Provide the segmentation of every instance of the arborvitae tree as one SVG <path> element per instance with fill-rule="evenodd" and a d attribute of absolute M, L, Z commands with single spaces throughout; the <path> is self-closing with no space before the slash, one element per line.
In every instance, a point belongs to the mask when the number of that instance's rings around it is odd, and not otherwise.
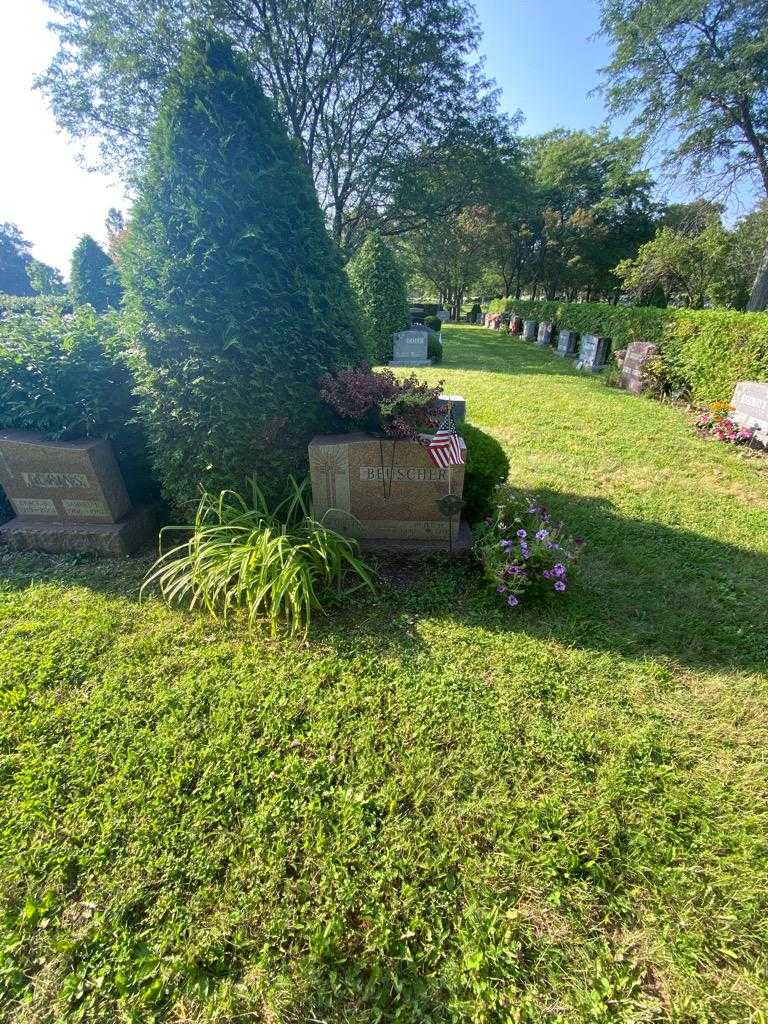
<path fill-rule="evenodd" d="M 397 260 L 377 232 L 372 232 L 366 238 L 358 252 L 348 265 L 347 272 L 363 316 L 363 329 L 369 348 L 377 362 L 387 362 L 392 358 L 393 334 L 405 328 L 408 323 L 408 309 L 406 281 Z"/>
<path fill-rule="evenodd" d="M 70 283 L 70 291 L 74 305 L 90 304 L 95 309 L 102 312 L 111 307 L 119 307 L 122 295 L 122 291 L 116 267 L 110 258 L 92 237 L 86 234 L 82 236 L 73 252 L 71 264 Z"/>
<path fill-rule="evenodd" d="M 0 224 L 0 293 L 25 296 L 33 294 L 33 289 L 28 276 L 28 269 L 31 259 L 30 253 L 31 243 L 27 242 L 16 225 L 8 222 Z"/>
<path fill-rule="evenodd" d="M 67 289 L 59 269 L 33 258 L 28 265 L 27 272 L 30 283 L 35 293 L 39 295 L 56 295 L 65 294 Z"/>
<path fill-rule="evenodd" d="M 310 176 L 244 60 L 220 37 L 204 33 L 188 45 L 166 92 L 152 140 L 146 174 L 132 217 L 122 267 L 131 312 L 137 317 L 143 407 L 158 474 L 167 497 L 179 508 L 198 498 L 201 486 L 214 493 L 226 487 L 241 488 L 252 474 L 271 492 L 284 488 L 288 473 L 301 473 L 306 464 L 306 444 L 311 435 L 330 421 L 315 387 L 323 371 L 366 358 L 356 307 L 337 251 L 326 230 Z"/>

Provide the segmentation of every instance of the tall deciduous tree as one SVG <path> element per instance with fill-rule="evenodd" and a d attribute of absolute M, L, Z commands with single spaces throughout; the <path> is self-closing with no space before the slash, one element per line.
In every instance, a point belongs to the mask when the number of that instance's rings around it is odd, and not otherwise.
<path fill-rule="evenodd" d="M 136 318 L 142 405 L 158 475 L 168 499 L 181 508 L 198 498 L 201 486 L 215 493 L 227 487 L 242 488 L 253 473 L 271 492 L 286 486 L 287 473 L 299 473 L 306 464 L 307 439 L 326 423 L 315 385 L 322 372 L 366 358 L 357 311 L 337 250 L 327 232 L 308 171 L 245 60 L 220 36 L 204 34 L 189 41 L 177 71 L 171 76 L 150 147 L 147 169 L 132 217 L 122 264 L 130 315 Z"/>
<path fill-rule="evenodd" d="M 31 295 L 33 290 L 28 274 L 28 268 L 31 261 L 31 243 L 25 240 L 20 230 L 14 223 L 1 223 L 0 228 L 0 293 L 16 295 Z"/>
<path fill-rule="evenodd" d="M 377 362 L 386 362 L 392 358 L 393 334 L 406 328 L 408 321 L 407 289 L 404 275 L 392 252 L 377 233 L 371 232 L 347 266 L 347 272 L 363 318 L 363 330 L 370 351 Z"/>
<path fill-rule="evenodd" d="M 69 290 L 75 305 L 89 304 L 97 311 L 104 311 L 111 307 L 115 308 L 120 305 L 122 291 L 116 267 L 108 255 L 91 236 L 86 234 L 81 237 L 73 252 L 71 265 Z"/>
<path fill-rule="evenodd" d="M 602 29 L 613 44 L 613 58 L 604 70 L 609 105 L 616 114 L 634 113 L 633 127 L 650 143 L 663 137 L 668 163 L 687 167 L 693 179 L 706 181 L 712 189 L 724 191 L 746 181 L 768 193 L 768 0 L 602 0 Z M 768 242 L 765 256 L 756 277 L 749 305 L 752 310 L 768 307 Z"/>
<path fill-rule="evenodd" d="M 132 174 L 141 165 L 163 87 L 196 20 L 212 23 L 235 44 L 278 107 L 311 170 L 320 200 L 337 242 L 360 241 L 371 224 L 384 223 L 381 213 L 397 187 L 403 163 L 417 154 L 423 159 L 438 151 L 440 143 L 475 126 L 483 131 L 496 99 L 471 56 L 480 35 L 470 0 L 142 0 L 140 6 L 114 0 L 45 0 L 59 17 L 55 25 L 62 46 L 41 81 L 59 124 L 74 136 L 97 135 L 106 161 Z"/>

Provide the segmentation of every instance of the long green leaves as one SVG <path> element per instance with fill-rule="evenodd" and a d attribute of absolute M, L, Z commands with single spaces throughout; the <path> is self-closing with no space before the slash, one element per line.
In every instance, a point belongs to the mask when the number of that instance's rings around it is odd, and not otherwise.
<path fill-rule="evenodd" d="M 360 557 L 357 543 L 333 531 L 312 517 L 306 499 L 306 482 L 299 485 L 291 478 L 291 494 L 272 511 L 254 480 L 250 502 L 234 491 L 224 490 L 218 497 L 205 493 L 201 499 L 190 537 L 164 554 L 155 562 L 140 591 L 156 583 L 168 604 L 184 604 L 191 608 L 203 607 L 214 617 L 226 620 L 235 609 L 245 608 L 250 626 L 260 619 L 268 620 L 274 635 L 282 622 L 291 634 L 308 631 L 313 611 L 334 598 L 364 587 L 374 590 L 374 575 Z M 189 533 L 189 527 L 166 527 L 161 536 L 171 531 Z"/>

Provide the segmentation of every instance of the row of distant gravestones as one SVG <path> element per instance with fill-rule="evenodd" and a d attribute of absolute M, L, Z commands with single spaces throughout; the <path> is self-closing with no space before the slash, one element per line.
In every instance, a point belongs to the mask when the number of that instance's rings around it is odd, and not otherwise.
<path fill-rule="evenodd" d="M 730 405 L 729 417 L 740 426 L 753 428 L 756 438 L 764 444 L 768 444 L 768 382 L 740 381 L 736 385 Z M 598 372 L 606 366 L 611 347 L 611 337 L 589 334 L 583 334 L 579 343 L 577 331 L 559 330 L 555 345 L 555 353 L 562 357 L 577 357 L 576 367 L 587 372 Z M 641 393 L 645 381 L 644 364 L 659 353 L 658 345 L 636 341 L 614 353 L 620 372 L 622 386 L 634 393 Z M 485 318 L 486 326 L 496 329 L 508 326 L 509 333 L 521 336 L 523 340 L 530 341 L 541 347 L 550 347 L 553 343 L 554 324 L 550 321 L 541 322 L 525 320 L 515 314 L 509 315 L 508 325 L 500 314 L 487 314 Z"/>

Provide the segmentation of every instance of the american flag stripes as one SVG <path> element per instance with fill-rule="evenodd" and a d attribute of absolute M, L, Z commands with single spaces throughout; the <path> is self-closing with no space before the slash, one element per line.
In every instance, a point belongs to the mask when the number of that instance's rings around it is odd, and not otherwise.
<path fill-rule="evenodd" d="M 455 465 L 464 464 L 464 454 L 450 409 L 436 432 L 427 445 L 428 454 L 434 463 L 441 468 L 445 468 Z"/>

